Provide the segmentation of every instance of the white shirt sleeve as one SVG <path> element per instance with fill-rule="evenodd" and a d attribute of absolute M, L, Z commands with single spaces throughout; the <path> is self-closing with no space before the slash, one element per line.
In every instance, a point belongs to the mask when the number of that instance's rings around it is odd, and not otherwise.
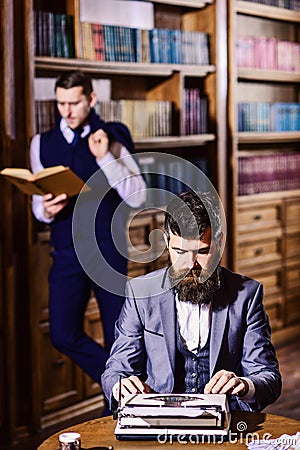
<path fill-rule="evenodd" d="M 121 150 L 120 158 L 116 159 L 109 151 L 101 161 L 97 160 L 98 165 L 103 171 L 111 187 L 116 189 L 121 198 L 131 207 L 136 208 L 141 206 L 146 201 L 146 184 L 134 159 L 127 149 L 123 146 Z M 38 134 L 32 138 L 30 149 L 30 157 L 31 169 L 34 174 L 44 168 L 40 160 L 40 135 Z M 43 198 L 42 196 L 32 195 L 32 210 L 37 220 L 48 223 L 50 223 L 54 220 L 44 216 Z"/>
<path fill-rule="evenodd" d="M 109 151 L 101 160 L 96 161 L 103 171 L 111 187 L 115 189 L 123 200 L 131 207 L 136 208 L 142 205 L 146 199 L 146 184 L 134 159 L 127 149 L 123 146 L 121 150 L 120 158 L 116 159 Z"/>
<path fill-rule="evenodd" d="M 40 158 L 40 134 L 36 134 L 32 139 L 30 147 L 30 163 L 32 172 L 35 173 L 39 171 L 45 169 L 41 163 Z M 53 222 L 53 218 L 47 218 L 44 213 L 43 196 L 39 195 L 33 195 L 31 202 L 32 211 L 37 220 L 42 222 L 49 223 Z"/>

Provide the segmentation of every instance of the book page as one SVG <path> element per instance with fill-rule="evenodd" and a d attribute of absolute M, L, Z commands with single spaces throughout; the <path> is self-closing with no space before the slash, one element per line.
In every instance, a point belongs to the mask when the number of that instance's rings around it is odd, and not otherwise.
<path fill-rule="evenodd" d="M 36 172 L 32 178 L 33 180 L 37 180 L 48 176 L 54 174 L 67 171 L 70 170 L 66 167 L 61 165 L 57 165 L 59 166 L 56 166 L 45 168 L 43 170 Z"/>
<path fill-rule="evenodd" d="M 31 179 L 33 174 L 27 169 L 21 168 L 5 168 L 0 172 L 3 176 L 4 175 L 15 177 L 22 179 L 27 180 Z"/>

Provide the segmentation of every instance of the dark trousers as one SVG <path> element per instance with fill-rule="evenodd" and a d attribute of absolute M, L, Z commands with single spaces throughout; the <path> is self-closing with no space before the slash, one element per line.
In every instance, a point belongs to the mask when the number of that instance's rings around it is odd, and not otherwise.
<path fill-rule="evenodd" d="M 50 335 L 53 345 L 62 353 L 67 355 L 77 364 L 94 380 L 99 384 L 101 375 L 104 370 L 111 346 L 114 340 L 114 326 L 124 301 L 124 297 L 102 288 L 101 283 L 97 283 L 89 278 L 82 268 L 72 248 L 53 252 L 53 262 L 49 277 L 49 301 L 50 323 Z M 90 295 L 91 289 L 93 289 L 101 314 L 105 343 L 105 349 L 86 334 L 83 328 L 85 311 Z M 117 252 L 112 256 L 113 249 L 107 249 L 114 262 L 115 271 L 124 275 L 119 277 L 115 276 L 113 283 L 122 286 L 122 292 L 125 292 L 125 277 L 128 261 Z M 109 275 L 100 267 L 99 272 L 105 281 Z"/>

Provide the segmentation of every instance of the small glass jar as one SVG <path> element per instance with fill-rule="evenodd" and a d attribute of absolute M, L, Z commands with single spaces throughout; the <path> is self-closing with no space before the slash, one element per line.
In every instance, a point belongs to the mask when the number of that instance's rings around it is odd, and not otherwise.
<path fill-rule="evenodd" d="M 59 435 L 60 450 L 80 450 L 81 446 L 81 436 L 79 433 L 73 432 L 67 432 Z"/>

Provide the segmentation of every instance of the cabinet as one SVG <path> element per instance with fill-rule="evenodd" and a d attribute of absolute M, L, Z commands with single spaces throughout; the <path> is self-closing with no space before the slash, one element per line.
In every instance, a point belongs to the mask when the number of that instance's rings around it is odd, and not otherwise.
<path fill-rule="evenodd" d="M 299 151 L 300 123 L 296 119 L 299 115 L 299 87 L 300 79 L 299 56 L 299 29 L 300 17 L 299 12 L 255 2 L 231 0 L 229 10 L 229 113 L 230 141 L 229 156 L 231 163 L 231 202 L 233 210 L 231 218 L 232 242 L 233 251 L 230 256 L 230 264 L 234 269 L 263 282 L 265 289 L 265 304 L 274 334 L 297 322 L 299 318 L 300 297 L 296 291 L 299 278 L 299 224 L 300 190 Z"/>
<path fill-rule="evenodd" d="M 34 79 L 54 78 L 63 71 L 78 68 L 90 73 L 95 80 L 109 80 L 111 88 L 111 100 L 161 101 L 172 103 L 172 124 L 167 134 L 159 133 L 135 138 L 136 151 L 142 155 L 150 151 L 154 154 L 161 152 L 192 160 L 199 158 L 205 161 L 209 176 L 226 204 L 226 191 L 227 187 L 225 166 L 226 156 L 226 22 L 227 16 L 226 3 L 221 0 L 171 0 L 147 2 L 152 5 L 155 28 L 208 33 L 210 59 L 206 64 L 158 62 L 95 61 L 83 55 L 83 45 L 86 40 L 82 35 L 81 10 L 84 0 L 49 1 L 45 0 L 4 0 L 0 18 L 4 34 L 0 37 L 3 78 L 6 96 L 1 102 L 0 126 L 4 131 L 1 138 L 0 166 L 28 166 L 29 139 L 37 132 L 34 96 Z M 49 231 L 34 221 L 31 214 L 29 201 L 12 187 L 4 186 L 5 196 L 0 208 L 3 219 L 0 232 L 0 266 L 4 282 L 1 294 L 0 346 L 9 363 L 0 369 L 0 377 L 7 390 L 1 390 L 0 423 L 0 444 L 8 447 L 29 437 L 62 427 L 66 420 L 74 420 L 86 412 L 100 414 L 103 401 L 100 387 L 95 385 L 69 360 L 52 348 L 48 334 L 47 277 L 50 263 Z M 129 276 L 141 274 L 165 264 L 166 260 L 161 234 L 155 232 L 162 227 L 163 211 L 148 210 L 135 215 L 129 225 L 129 236 L 132 243 Z M 35 30 L 36 16 L 33 11 L 48 11 L 60 16 L 67 15 L 73 17 L 74 35 L 74 53 L 71 57 L 35 55 Z M 199 89 L 208 100 L 207 128 L 196 133 L 186 127 L 187 108 L 184 99 L 184 91 Z M 101 320 L 92 295 L 85 316 L 85 329 L 101 343 Z M 145 261 L 135 261 L 136 251 L 148 250 Z M 155 239 L 149 243 L 149 233 L 153 232 Z M 161 255 L 159 259 L 153 259 L 153 255 Z"/>

